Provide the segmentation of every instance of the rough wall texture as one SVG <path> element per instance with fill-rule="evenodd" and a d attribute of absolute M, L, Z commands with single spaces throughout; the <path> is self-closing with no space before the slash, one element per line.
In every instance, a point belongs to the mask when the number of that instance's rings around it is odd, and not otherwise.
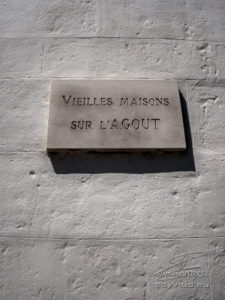
<path fill-rule="evenodd" d="M 0 96 L 1 100 L 0 123 L 0 181 L 1 185 L 0 202 L 0 300 L 129 300 L 196 299 L 225 300 L 225 80 L 225 0 L 219 0 L 4 0 L 0 0 Z M 50 80 L 57 77 L 95 77 L 169 79 L 178 79 L 181 93 L 187 105 L 186 128 L 189 150 L 182 154 L 123 154 L 53 155 L 49 157 L 45 151 L 49 102 Z"/>

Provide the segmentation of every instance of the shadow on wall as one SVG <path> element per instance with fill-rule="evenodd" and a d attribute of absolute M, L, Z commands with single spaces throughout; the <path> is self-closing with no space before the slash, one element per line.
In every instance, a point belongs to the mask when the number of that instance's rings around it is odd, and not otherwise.
<path fill-rule="evenodd" d="M 94 174 L 107 173 L 132 173 L 136 174 L 151 173 L 169 172 L 190 171 L 195 171 L 195 165 L 193 153 L 191 131 L 186 102 L 182 94 L 180 92 L 180 97 L 184 123 L 185 132 L 187 147 L 187 151 L 177 152 L 103 152 L 88 152 L 84 153 L 80 152 L 56 153 L 50 152 L 49 156 L 54 169 L 57 174 L 84 173 Z"/>

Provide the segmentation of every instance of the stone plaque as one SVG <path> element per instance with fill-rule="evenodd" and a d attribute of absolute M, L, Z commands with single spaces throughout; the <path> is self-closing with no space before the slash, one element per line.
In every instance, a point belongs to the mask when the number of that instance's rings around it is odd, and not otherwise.
<path fill-rule="evenodd" d="M 186 145 L 178 87 L 176 82 L 166 81 L 144 80 L 93 80 L 82 79 L 78 80 L 52 80 L 48 135 L 47 148 L 49 151 L 73 149 L 94 150 L 146 150 L 150 149 L 177 150 L 182 150 L 186 149 Z"/>

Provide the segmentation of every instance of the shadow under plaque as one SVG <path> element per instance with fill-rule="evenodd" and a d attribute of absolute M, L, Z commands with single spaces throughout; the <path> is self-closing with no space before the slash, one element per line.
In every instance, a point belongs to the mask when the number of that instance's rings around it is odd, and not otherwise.
<path fill-rule="evenodd" d="M 140 174 L 147 173 L 173 172 L 190 171 L 195 172 L 195 166 L 192 143 L 191 131 L 186 102 L 182 94 L 180 92 L 180 97 L 184 126 L 187 148 L 185 151 L 175 152 L 167 152 L 159 151 L 155 152 L 149 151 L 127 152 L 123 151 L 111 152 L 110 151 L 104 152 L 83 152 L 79 151 L 67 152 L 48 152 L 55 173 L 59 174 L 66 174 L 79 173 L 83 174 L 120 173 Z"/>

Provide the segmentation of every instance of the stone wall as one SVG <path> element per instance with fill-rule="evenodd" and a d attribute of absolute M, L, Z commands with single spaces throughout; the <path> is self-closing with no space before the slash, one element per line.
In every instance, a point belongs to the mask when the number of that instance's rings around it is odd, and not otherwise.
<path fill-rule="evenodd" d="M 197 299 L 225 300 L 225 290 L 225 113 L 225 0 L 219 0 L 35 0 L 0 0 L 0 96 L 1 100 L 0 123 L 0 180 L 1 184 L 0 203 L 0 300 L 128 300 Z M 188 109 L 184 113 L 187 140 L 189 149 L 184 154 L 137 154 L 64 154 L 46 155 L 46 144 L 50 83 L 52 78 L 128 78 L 173 79 L 178 80 L 182 98 Z"/>

